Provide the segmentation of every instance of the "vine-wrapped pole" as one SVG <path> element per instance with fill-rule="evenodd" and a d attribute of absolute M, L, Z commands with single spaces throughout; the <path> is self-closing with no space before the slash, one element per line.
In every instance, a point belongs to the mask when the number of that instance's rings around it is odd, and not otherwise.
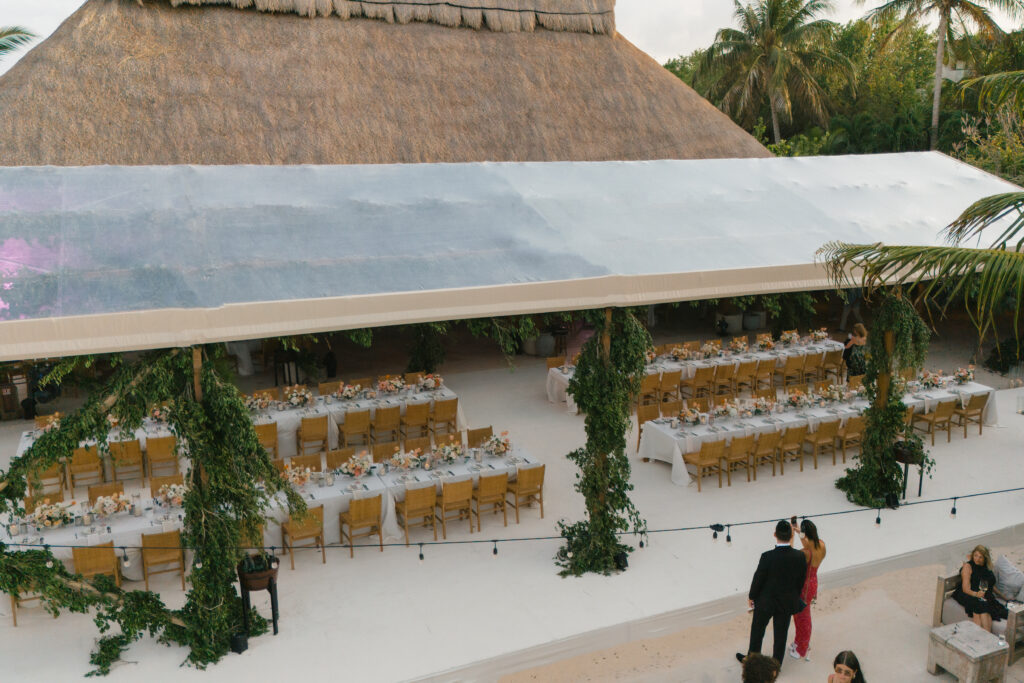
<path fill-rule="evenodd" d="M 887 405 L 892 375 L 892 357 L 895 342 L 894 337 L 894 333 L 891 329 L 884 332 L 884 345 L 886 353 L 886 357 L 883 371 L 879 372 L 877 380 L 878 392 L 876 399 L 876 407 L 882 409 Z"/>

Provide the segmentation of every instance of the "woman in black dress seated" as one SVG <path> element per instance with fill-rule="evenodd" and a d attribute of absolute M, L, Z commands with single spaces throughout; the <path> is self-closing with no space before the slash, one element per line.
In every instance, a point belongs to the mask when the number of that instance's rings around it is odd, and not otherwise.
<path fill-rule="evenodd" d="M 995 576 L 992 570 L 991 554 L 987 547 L 980 545 L 975 547 L 961 571 L 962 583 L 951 596 L 965 609 L 967 614 L 977 625 L 990 632 L 992 628 L 992 622 L 1006 619 L 1008 612 L 1006 608 L 996 600 Z"/>

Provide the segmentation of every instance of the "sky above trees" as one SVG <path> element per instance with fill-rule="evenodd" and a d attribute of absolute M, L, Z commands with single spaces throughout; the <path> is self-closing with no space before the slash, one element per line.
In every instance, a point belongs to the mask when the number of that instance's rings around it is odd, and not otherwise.
<path fill-rule="evenodd" d="M 732 23 L 733 4 L 727 0 L 617 0 L 617 25 L 621 34 L 661 63 L 671 58 L 710 45 L 717 30 Z M 44 37 L 55 30 L 63 20 L 82 4 L 82 0 L 0 0 L 0 25 L 21 25 Z M 869 0 L 862 6 L 857 6 L 854 0 L 837 0 L 837 12 L 831 19 L 844 22 L 862 15 L 882 0 Z M 12 66 L 23 50 L 0 63 L 0 74 Z M 1011 24 L 1003 18 L 1001 23 L 1004 28 L 1011 28 Z"/>

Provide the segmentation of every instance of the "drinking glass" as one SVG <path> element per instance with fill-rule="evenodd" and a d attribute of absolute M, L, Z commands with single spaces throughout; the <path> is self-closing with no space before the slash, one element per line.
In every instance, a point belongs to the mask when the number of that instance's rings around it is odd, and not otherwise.
<path fill-rule="evenodd" d="M 988 581 L 984 580 L 980 580 L 982 581 L 979 581 L 979 590 L 983 593 L 987 594 L 988 589 L 989 585 Z"/>

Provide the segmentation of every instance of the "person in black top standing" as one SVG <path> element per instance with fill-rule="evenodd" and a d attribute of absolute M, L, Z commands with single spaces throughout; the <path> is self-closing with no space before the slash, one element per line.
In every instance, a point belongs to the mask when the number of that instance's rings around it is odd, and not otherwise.
<path fill-rule="evenodd" d="M 760 653 L 765 630 L 769 621 L 773 621 L 773 656 L 781 667 L 785 653 L 791 616 L 802 610 L 804 606 L 800 598 L 806 572 L 806 561 L 802 552 L 791 547 L 792 527 L 788 521 L 778 521 L 775 531 L 776 547 L 762 554 L 753 578 L 747 600 L 753 612 L 748 653 Z M 746 655 L 737 652 L 736 658 L 742 662 Z"/>

